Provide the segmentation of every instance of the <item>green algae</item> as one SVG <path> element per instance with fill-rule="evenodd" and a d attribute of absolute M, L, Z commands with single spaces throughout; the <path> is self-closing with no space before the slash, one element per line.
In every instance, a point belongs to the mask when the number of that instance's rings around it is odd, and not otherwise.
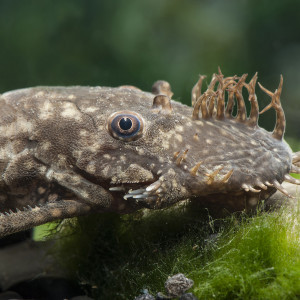
<path fill-rule="evenodd" d="M 57 258 L 71 277 L 78 281 L 89 295 L 96 299 L 132 299 L 146 289 L 153 294 L 164 290 L 163 285 L 168 276 L 181 272 L 196 282 L 191 290 L 200 299 L 297 299 L 300 295 L 300 212 L 299 207 L 294 209 L 285 208 L 269 213 L 258 211 L 255 215 L 250 217 L 245 214 L 232 215 L 222 219 L 212 219 L 206 210 L 198 209 L 193 203 L 165 210 L 122 216 L 111 214 L 96 215 L 73 220 L 59 230 L 55 251 Z"/>
<path fill-rule="evenodd" d="M 256 216 L 252 218 L 243 218 L 239 225 L 227 229 L 221 236 L 218 242 L 215 250 L 211 252 L 209 259 L 203 260 L 203 268 L 191 272 L 190 275 L 195 281 L 194 291 L 197 296 L 202 299 L 280 299 L 297 299 L 300 295 L 300 245 L 299 226 L 300 217 L 299 208 L 292 213 L 283 209 L 269 214 L 265 213 L 260 213 Z"/>

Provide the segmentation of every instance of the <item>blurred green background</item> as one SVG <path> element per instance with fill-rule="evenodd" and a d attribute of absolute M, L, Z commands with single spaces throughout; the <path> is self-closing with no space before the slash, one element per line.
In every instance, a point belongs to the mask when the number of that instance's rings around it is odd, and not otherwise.
<path fill-rule="evenodd" d="M 211 75 L 220 66 L 225 76 L 247 73 L 251 76 L 258 70 L 260 83 L 272 90 L 278 86 L 280 73 L 284 75 L 284 87 L 282 99 L 287 118 L 287 137 L 300 138 L 300 1 L 296 0 L 197 0 L 108 0 L 104 1 L 88 0 L 0 0 L 0 92 L 36 85 L 100 85 L 115 86 L 127 84 L 134 85 L 149 91 L 153 82 L 159 79 L 165 79 L 171 83 L 175 99 L 189 104 L 191 88 L 197 80 L 199 74 Z M 260 124 L 269 130 L 273 129 L 275 122 L 275 113 L 270 111 L 261 117 Z M 258 91 L 260 106 L 263 107 L 269 103 L 268 97 Z"/>

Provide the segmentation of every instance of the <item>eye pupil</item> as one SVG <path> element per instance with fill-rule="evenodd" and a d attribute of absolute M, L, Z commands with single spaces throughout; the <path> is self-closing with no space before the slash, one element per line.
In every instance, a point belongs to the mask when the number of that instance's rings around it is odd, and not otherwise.
<path fill-rule="evenodd" d="M 127 130 L 131 129 L 132 125 L 132 122 L 130 118 L 124 117 L 119 121 L 119 125 L 122 130 Z"/>

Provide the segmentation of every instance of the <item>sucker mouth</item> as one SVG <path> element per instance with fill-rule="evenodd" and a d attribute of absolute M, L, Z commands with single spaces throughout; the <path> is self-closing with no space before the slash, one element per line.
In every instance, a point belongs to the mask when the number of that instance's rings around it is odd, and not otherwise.
<path fill-rule="evenodd" d="M 152 202 L 159 199 L 158 192 L 159 194 L 162 190 L 158 188 L 162 185 L 157 175 L 155 181 L 141 182 L 137 182 L 133 183 L 127 182 L 116 184 L 112 184 L 107 182 L 100 182 L 94 177 L 87 173 L 83 170 L 81 170 L 81 175 L 87 180 L 95 184 L 100 185 L 107 189 L 111 192 L 115 193 L 122 197 L 125 200 L 135 200 L 135 203 L 146 203 L 143 205 L 147 205 L 148 200 Z"/>
<path fill-rule="evenodd" d="M 126 200 L 135 200 L 136 203 L 141 202 L 145 202 L 151 201 L 151 202 L 155 201 L 159 199 L 159 194 L 163 191 L 161 187 L 161 182 L 158 178 L 158 180 L 147 186 L 142 188 L 134 189 L 132 187 L 128 189 L 124 185 L 111 187 L 110 186 L 109 191 L 116 192 L 124 192 L 123 199 Z"/>

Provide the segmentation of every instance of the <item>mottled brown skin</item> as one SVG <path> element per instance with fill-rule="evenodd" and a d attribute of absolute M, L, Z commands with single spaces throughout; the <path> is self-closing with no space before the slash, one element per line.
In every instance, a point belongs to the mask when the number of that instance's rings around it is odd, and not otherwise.
<path fill-rule="evenodd" d="M 279 184 L 285 179 L 294 181 L 285 175 L 300 169 L 291 163 L 299 161 L 299 152 L 293 155 L 289 147 L 282 139 L 285 122 L 280 116 L 280 110 L 277 106 L 277 127 L 272 134 L 257 126 L 256 97 L 250 86 L 235 77 L 231 77 L 226 81 L 220 71 L 216 81 L 211 83 L 207 91 L 201 96 L 202 76 L 193 91 L 194 109 L 169 99 L 172 95 L 169 84 L 161 80 L 154 85 L 153 94 L 131 87 L 110 88 L 106 87 L 39 87 L 18 90 L 2 94 L 0 98 L 0 166 L 2 176 L 0 182 L 0 229 L 0 237 L 54 220 L 96 212 L 112 211 L 122 213 L 128 213 L 144 207 L 155 208 L 166 207 L 185 199 L 195 199 L 203 202 L 204 206 L 214 202 L 218 208 L 229 207 L 233 210 L 255 207 L 259 200 L 267 198 L 278 189 L 284 191 Z M 123 114 L 134 114 L 141 126 L 137 134 L 130 137 L 121 137 L 111 128 L 112 120 L 119 115 L 121 121 Z M 222 91 L 234 94 L 240 109 L 237 116 L 232 118 L 229 102 L 226 109 L 220 98 Z M 244 85 L 249 91 L 253 108 L 249 119 L 244 115 L 239 93 Z M 276 97 L 273 107 L 280 105 Z M 281 130 L 281 137 L 275 136 Z M 213 87 L 218 81 L 218 88 Z"/>

